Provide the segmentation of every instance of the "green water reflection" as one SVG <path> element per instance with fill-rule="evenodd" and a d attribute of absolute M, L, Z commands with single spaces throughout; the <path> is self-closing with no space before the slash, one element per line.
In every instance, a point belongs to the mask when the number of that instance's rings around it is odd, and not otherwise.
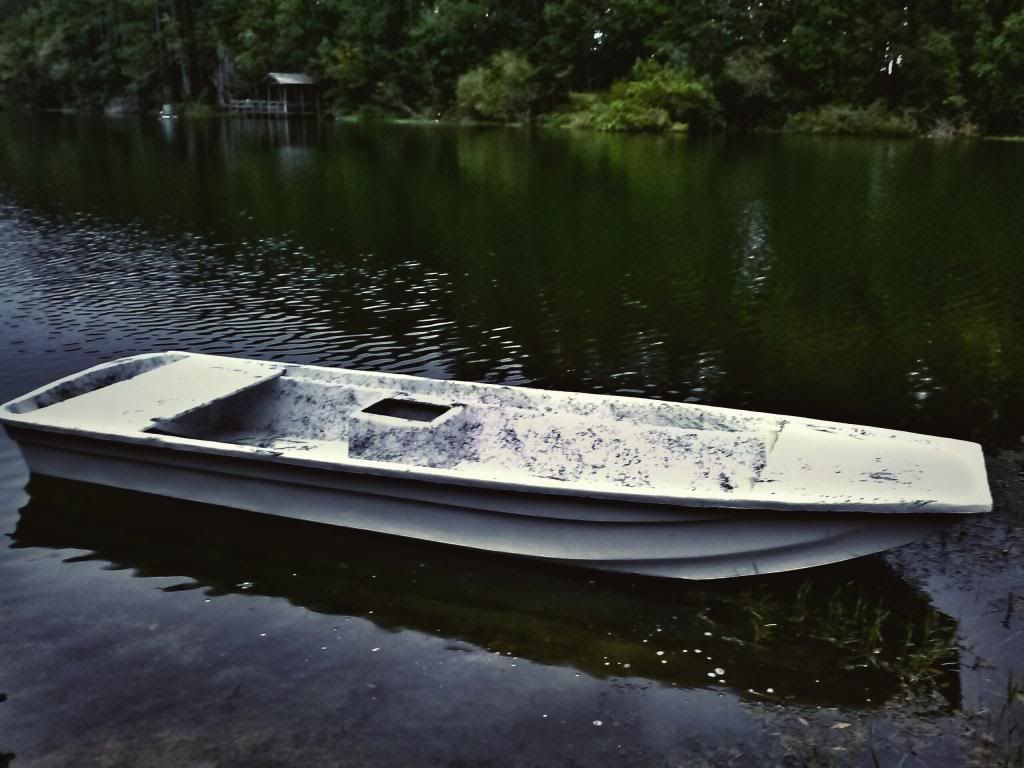
<path fill-rule="evenodd" d="M 366 260 L 393 265 L 410 261 L 447 277 L 447 375 L 487 380 L 512 361 L 518 365 L 516 384 L 633 393 L 868 423 L 1004 443 L 1016 442 L 1024 431 L 1024 258 L 1024 186 L 1018 182 L 1024 147 L 992 143 L 954 144 L 773 137 L 702 142 L 684 139 L 431 127 L 292 123 L 30 120 L 0 117 L 0 190 L 18 206 L 56 221 L 79 213 L 144 229 L 155 239 L 201 238 L 205 257 L 194 279 L 215 281 L 223 269 L 251 267 L 269 282 L 300 267 L 323 280 L 320 305 L 290 308 L 299 326 L 317 310 L 338 326 L 366 326 L 412 345 L 406 313 L 347 313 L 351 285 L 336 274 Z M 397 304 L 415 305 L 408 285 L 387 285 Z M 480 329 L 503 328 L 511 341 L 499 343 Z"/>

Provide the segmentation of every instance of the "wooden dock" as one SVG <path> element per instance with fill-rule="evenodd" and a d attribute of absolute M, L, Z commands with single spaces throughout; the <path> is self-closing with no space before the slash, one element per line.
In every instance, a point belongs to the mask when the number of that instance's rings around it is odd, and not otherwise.
<path fill-rule="evenodd" d="M 283 100 L 236 99 L 232 99 L 228 104 L 230 111 L 237 113 L 251 115 L 285 117 L 290 114 L 288 102 Z M 297 109 L 292 114 L 301 114 Z"/>
<path fill-rule="evenodd" d="M 267 98 L 232 99 L 227 103 L 231 112 L 242 115 L 274 117 L 284 117 L 318 115 L 320 106 L 319 91 L 313 78 L 303 73 L 289 73 L 271 72 L 264 78 L 262 90 Z"/>

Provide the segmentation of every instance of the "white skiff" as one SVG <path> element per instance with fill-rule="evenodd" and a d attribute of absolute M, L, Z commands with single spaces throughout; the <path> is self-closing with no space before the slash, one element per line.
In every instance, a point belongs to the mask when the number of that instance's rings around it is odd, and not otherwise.
<path fill-rule="evenodd" d="M 992 501 L 978 444 L 880 429 L 689 404 L 481 384 L 165 351 L 104 363 L 34 391 L 0 407 L 0 421 L 19 444 L 32 473 L 449 544 L 628 572 L 684 578 L 713 578 L 790 570 L 857 557 L 914 540 L 953 515 L 990 511 Z"/>

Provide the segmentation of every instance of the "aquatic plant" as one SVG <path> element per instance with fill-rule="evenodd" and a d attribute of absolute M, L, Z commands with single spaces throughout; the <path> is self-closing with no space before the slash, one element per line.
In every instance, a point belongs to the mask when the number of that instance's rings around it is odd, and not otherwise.
<path fill-rule="evenodd" d="M 955 625 L 931 611 L 909 612 L 888 607 L 884 596 L 868 592 L 864 585 L 855 581 L 848 581 L 832 586 L 817 584 L 814 577 L 808 577 L 797 585 L 791 597 L 761 587 L 743 592 L 738 601 L 747 617 L 749 636 L 738 639 L 761 653 L 773 652 L 776 637 L 799 638 L 817 643 L 823 654 L 832 653 L 836 661 L 848 670 L 861 669 L 883 672 L 908 690 L 936 686 L 947 672 L 943 664 L 956 657 L 957 647 Z"/>

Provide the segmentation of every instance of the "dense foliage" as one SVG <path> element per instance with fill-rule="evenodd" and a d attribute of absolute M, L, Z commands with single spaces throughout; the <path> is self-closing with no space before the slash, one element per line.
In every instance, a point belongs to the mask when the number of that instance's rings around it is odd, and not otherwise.
<path fill-rule="evenodd" d="M 893 136 L 913 136 L 918 130 L 915 119 L 908 112 L 896 112 L 888 110 L 878 101 L 866 107 L 855 107 L 847 104 L 827 105 L 812 110 L 808 110 L 791 115 L 786 122 L 787 127 L 802 133 L 812 133 Z"/>
<path fill-rule="evenodd" d="M 471 117 L 508 122 L 529 119 L 532 105 L 536 98 L 535 70 L 523 56 L 512 52 L 505 51 L 495 55 L 489 64 L 472 70 L 458 78 L 456 91 L 457 105 L 462 113 Z"/>
<path fill-rule="evenodd" d="M 651 128 L 699 119 L 740 128 L 784 124 L 788 115 L 802 113 L 824 119 L 800 118 L 820 127 L 839 117 L 842 126 L 860 125 L 863 111 L 911 121 L 916 129 L 974 125 L 990 133 L 1024 132 L 1024 13 L 1019 0 L 765 0 L 754 3 L 744 0 L 401 0 L 0 0 L 0 92 L 7 103 L 39 107 L 108 105 L 112 99 L 145 109 L 166 101 L 213 104 L 253 94 L 267 71 L 306 71 L 320 79 L 326 98 L 337 113 L 368 111 L 433 118 L 458 113 L 505 122 L 564 108 L 573 93 L 604 93 L 576 98 L 581 123 L 640 124 Z M 667 79 L 651 88 L 695 88 L 681 99 L 697 99 L 678 115 L 670 104 L 653 104 L 640 83 Z M 656 62 L 660 75 L 637 73 L 636 62 Z"/>
<path fill-rule="evenodd" d="M 710 127 L 717 122 L 718 106 L 707 78 L 699 78 L 692 73 L 669 65 L 662 65 L 650 60 L 638 60 L 628 77 L 615 82 L 607 93 L 570 93 L 572 108 L 564 122 L 572 126 L 607 131 L 651 131 L 684 130 L 692 123 Z"/>

